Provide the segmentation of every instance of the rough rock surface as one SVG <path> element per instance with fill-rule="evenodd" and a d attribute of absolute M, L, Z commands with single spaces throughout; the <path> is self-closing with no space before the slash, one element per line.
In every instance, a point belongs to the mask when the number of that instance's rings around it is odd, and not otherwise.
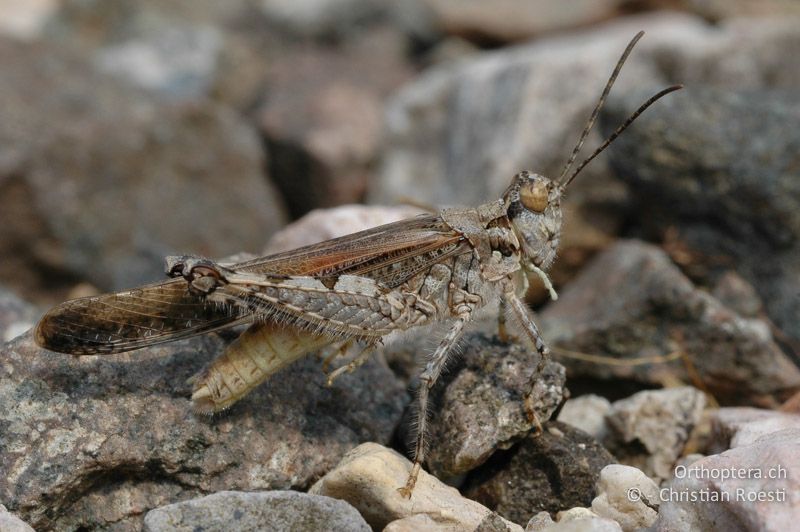
<path fill-rule="evenodd" d="M 749 444 L 739 446 L 717 455 L 708 456 L 695 462 L 660 491 L 661 504 L 658 518 L 652 529 L 657 532 L 679 530 L 725 530 L 736 531 L 759 530 L 790 530 L 795 529 L 800 506 L 797 494 L 800 490 L 800 429 L 790 428 L 767 434 Z"/>
<path fill-rule="evenodd" d="M 796 160 L 800 138 L 786 132 L 786 124 L 800 122 L 800 97 L 795 90 L 765 90 L 742 89 L 737 91 L 694 88 L 679 94 L 653 109 L 647 121 L 621 138 L 612 154 L 612 164 L 620 176 L 629 183 L 636 200 L 633 206 L 647 236 L 661 237 L 664 227 L 671 226 L 678 242 L 691 255 L 694 268 L 703 267 L 712 276 L 722 268 L 733 268 L 756 288 L 775 324 L 796 341 L 800 340 L 800 299 L 796 296 L 800 289 L 800 185 L 800 172 Z M 609 104 L 609 125 L 632 109 L 634 104 L 616 99 Z M 800 38 L 791 51 L 797 61 Z M 774 65 L 776 77 L 782 78 L 783 68 Z M 788 79 L 778 85 L 789 87 Z M 794 72 L 800 72 L 795 62 Z"/>
<path fill-rule="evenodd" d="M 345 453 L 362 441 L 389 442 L 408 398 L 405 390 L 378 355 L 353 375 L 344 375 L 330 388 L 326 388 L 319 362 L 309 357 L 293 365 L 224 413 L 210 418 L 192 414 L 187 379 L 222 350 L 224 342 L 212 335 L 114 356 L 71 357 L 39 350 L 27 335 L 3 346 L 0 362 L 0 404 L 9 405 L 0 412 L 0 501 L 38 529 L 140 525 L 144 511 L 176 501 L 225 489 L 248 490 L 303 488 L 334 466 Z"/>
<path fill-rule="evenodd" d="M 541 510 L 553 513 L 576 506 L 588 506 L 595 494 L 595 487 L 602 468 L 613 462 L 614 458 L 596 440 L 579 430 L 559 422 L 547 422 L 541 435 L 531 434 L 508 451 L 497 453 L 484 465 L 470 473 L 462 490 L 465 495 L 517 523 L 525 523 Z"/>
<path fill-rule="evenodd" d="M 582 377 L 598 380 L 630 380 L 650 387 L 678 381 L 689 382 L 695 377 L 721 404 L 742 404 L 776 406 L 800 388 L 800 371 L 774 341 L 767 324 L 757 319 L 745 319 L 725 307 L 709 294 L 697 288 L 679 270 L 660 248 L 637 241 L 622 240 L 597 256 L 585 270 L 561 292 L 559 300 L 549 305 L 540 315 L 540 326 L 544 336 L 558 355 L 558 348 L 594 355 L 603 355 L 620 359 L 619 364 L 602 364 L 565 357 L 559 360 L 570 370 L 571 378 Z M 625 359 L 663 356 L 676 353 L 681 357 L 665 363 L 625 365 Z M 686 370 L 688 359 L 692 373 Z"/>
<path fill-rule="evenodd" d="M 430 472 L 439 477 L 450 477 L 470 471 L 482 463 L 498 449 L 506 449 L 527 435 L 532 426 L 524 411 L 524 396 L 531 388 L 530 379 L 538 364 L 538 356 L 516 344 L 504 344 L 481 333 L 470 333 L 461 341 L 461 356 L 456 356 L 431 393 L 430 398 L 427 466 Z M 534 408 L 540 421 L 547 421 L 561 401 L 565 392 L 563 367 L 550 361 L 533 387 Z M 428 338 L 422 338 L 416 342 L 411 341 L 387 347 L 387 358 L 392 359 L 398 356 L 398 351 L 410 351 L 417 354 L 416 360 L 422 360 L 429 350 L 419 351 L 433 342 Z M 413 402 L 405 414 L 402 434 L 407 442 L 411 442 L 409 429 L 416 413 Z"/>
<path fill-rule="evenodd" d="M 0 232 L 0 279 L 13 279 L 17 290 L 32 294 L 43 291 L 52 299 L 54 290 L 83 279 L 102 289 L 124 288 L 163 277 L 163 256 L 188 251 L 216 258 L 244 250 L 257 250 L 284 219 L 282 206 L 264 176 L 262 151 L 256 133 L 230 110 L 211 104 L 201 106 L 169 104 L 97 73 L 91 66 L 65 52 L 42 45 L 26 45 L 0 39 L 0 63 L 5 65 L 0 84 L 0 208 L 5 216 Z"/>
<path fill-rule="evenodd" d="M 398 519 L 406 522 L 393 525 L 399 530 L 406 530 L 409 523 L 408 519 L 412 517 L 411 523 L 437 527 L 443 530 L 473 530 L 492 515 L 491 511 L 472 500 L 462 497 L 456 489 L 445 485 L 424 470 L 420 472 L 417 484 L 410 499 L 404 498 L 398 491 L 405 483 L 411 468 L 411 462 L 394 451 L 373 443 L 366 443 L 347 453 L 337 467 L 329 472 L 311 488 L 310 493 L 342 499 L 354 506 L 374 529 L 381 529 Z M 522 531 L 520 526 L 501 519 L 506 531 Z"/>
<path fill-rule="evenodd" d="M 310 532 L 327 530 L 349 532 L 370 532 L 370 527 L 353 507 L 343 501 L 322 496 L 291 491 L 245 492 L 222 491 L 208 496 L 168 505 L 149 511 L 144 520 L 144 532 L 198 532 L 257 531 L 264 530 Z"/>
<path fill-rule="evenodd" d="M 681 387 L 662 390 L 642 391 L 630 397 L 615 402 L 606 418 L 610 429 L 608 441 L 609 447 L 622 462 L 637 466 L 650 476 L 660 479 L 671 478 L 672 468 L 681 454 L 693 428 L 701 419 L 706 402 L 704 394 L 693 387 Z"/>
<path fill-rule="evenodd" d="M 593 512 L 600 516 L 611 519 L 619 523 L 624 532 L 633 532 L 651 526 L 657 518 L 657 512 L 654 508 L 659 504 L 659 490 L 655 482 L 637 468 L 618 464 L 610 464 L 601 470 L 599 480 L 597 484 L 597 497 L 592 501 L 591 506 Z"/>

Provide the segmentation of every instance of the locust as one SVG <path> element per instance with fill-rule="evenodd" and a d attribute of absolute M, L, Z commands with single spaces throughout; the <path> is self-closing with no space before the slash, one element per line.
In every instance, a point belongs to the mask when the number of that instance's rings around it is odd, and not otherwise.
<path fill-rule="evenodd" d="M 218 358 L 192 380 L 192 401 L 197 412 L 214 413 L 229 407 L 269 377 L 306 354 L 332 346 L 335 353 L 358 345 L 358 355 L 328 375 L 328 383 L 363 364 L 386 337 L 442 321 L 450 325 L 420 374 L 417 401 L 419 415 L 410 474 L 400 493 L 410 498 L 425 457 L 428 398 L 458 340 L 478 310 L 499 302 L 502 333 L 507 313 L 519 326 L 519 338 L 539 356 L 531 383 L 531 391 L 550 353 L 523 298 L 530 273 L 541 279 L 553 298 L 557 297 L 547 274 L 557 255 L 562 225 L 561 201 L 570 182 L 651 104 L 682 85 L 669 86 L 648 99 L 570 174 L 571 169 L 627 57 L 644 32 L 637 33 L 622 54 L 560 176 L 555 180 L 527 171 L 516 174 L 500 198 L 473 208 L 446 208 L 435 214 L 426 214 L 286 252 L 231 265 L 196 256 L 175 256 L 166 258 L 168 280 L 120 292 L 71 300 L 52 308 L 35 327 L 34 340 L 48 350 L 78 355 L 118 353 L 245 324 L 251 324 Z M 530 392 L 525 397 L 524 408 L 532 427 L 538 425 Z"/>

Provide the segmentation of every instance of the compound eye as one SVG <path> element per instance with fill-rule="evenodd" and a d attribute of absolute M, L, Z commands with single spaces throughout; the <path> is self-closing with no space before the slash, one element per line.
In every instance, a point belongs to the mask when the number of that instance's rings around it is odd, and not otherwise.
<path fill-rule="evenodd" d="M 547 185 L 541 181 L 537 181 L 532 183 L 526 183 L 521 186 L 519 192 L 520 200 L 525 208 L 536 213 L 543 213 L 548 205 L 548 194 Z"/>

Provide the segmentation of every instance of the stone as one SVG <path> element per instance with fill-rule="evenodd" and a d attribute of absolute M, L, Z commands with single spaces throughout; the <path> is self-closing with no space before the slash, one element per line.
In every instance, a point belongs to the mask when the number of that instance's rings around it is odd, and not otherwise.
<path fill-rule="evenodd" d="M 469 474 L 461 490 L 466 496 L 479 502 L 514 522 L 526 523 L 541 510 L 553 513 L 579 505 L 584 506 L 591 504 L 601 469 L 615 460 L 596 440 L 579 430 L 560 422 L 547 422 L 540 436 L 532 434 L 509 450 L 495 453 L 487 463 Z"/>
<path fill-rule="evenodd" d="M 43 45 L 27 45 L 0 40 L 0 61 L 7 66 L 0 82 L 0 208 L 6 221 L 0 229 L 0 252 L 5 258 L 0 266 L 0 280 L 31 299 L 53 298 L 53 294 L 86 280 L 102 290 L 122 289 L 163 277 L 163 256 L 187 251 L 218 258 L 247 249 L 256 251 L 284 221 L 283 205 L 264 176 L 262 148 L 254 131 L 231 110 L 212 104 L 200 106 L 170 104 L 97 73 L 90 65 L 62 50 Z"/>
<path fill-rule="evenodd" d="M 714 453 L 722 452 L 728 449 L 749 445 L 761 438 L 770 434 L 790 429 L 800 430 L 800 415 L 746 407 L 727 407 L 713 411 L 711 416 L 712 430 L 712 440 L 709 444 L 709 452 Z"/>
<path fill-rule="evenodd" d="M 284 195 L 293 218 L 300 217 L 311 209 L 360 202 L 364 197 L 382 146 L 383 104 L 388 95 L 411 76 L 411 70 L 405 59 L 404 42 L 400 36 L 390 31 L 382 31 L 339 49 L 307 48 L 288 52 L 275 59 L 264 87 L 262 102 L 256 113 L 260 131 L 269 152 L 268 166 L 270 174 Z"/>
<path fill-rule="evenodd" d="M 0 529 L 4 532 L 35 532 L 33 528 L 13 514 L 9 513 L 5 507 L 0 503 Z"/>
<path fill-rule="evenodd" d="M 714 297 L 727 307 L 745 318 L 752 318 L 761 317 L 763 310 L 763 303 L 753 286 L 742 277 L 735 270 L 730 270 L 721 274 L 717 280 L 711 292 Z"/>
<path fill-rule="evenodd" d="M 800 507 L 796 495 L 800 489 L 800 429 L 790 428 L 766 435 L 747 445 L 743 445 L 716 455 L 707 456 L 693 463 L 689 468 L 676 472 L 676 476 L 659 494 L 661 503 L 658 518 L 651 529 L 657 532 L 679 530 L 790 530 L 795 528 Z"/>
<path fill-rule="evenodd" d="M 637 468 L 618 464 L 610 464 L 601 470 L 599 480 L 597 484 L 597 496 L 591 503 L 592 511 L 599 516 L 608 518 L 617 522 L 624 532 L 632 532 L 651 526 L 657 518 L 657 512 L 654 508 L 659 504 L 659 489 L 655 482 Z"/>
<path fill-rule="evenodd" d="M 674 95 L 648 113 L 648 119 L 621 137 L 611 155 L 611 162 L 618 175 L 628 183 L 633 194 L 638 230 L 646 238 L 663 239 L 663 228 L 671 227 L 675 247 L 680 245 L 696 278 L 713 280 L 721 271 L 735 267 L 738 274 L 755 287 L 770 319 L 795 343 L 800 339 L 800 299 L 796 295 L 800 289 L 800 213 L 796 207 L 800 199 L 796 183 L 800 175 L 795 163 L 798 139 L 784 130 L 786 122 L 800 120 L 800 97 L 793 89 L 800 81 L 778 74 L 773 91 L 753 88 L 753 83 L 737 83 L 737 91 L 698 86 Z M 634 103 L 609 100 L 607 127 L 632 110 Z M 800 38 L 793 45 L 781 50 L 781 57 L 792 55 L 798 62 Z M 717 116 L 738 124 L 735 131 L 721 126 Z M 745 131 L 758 142 L 741 143 L 738 131 Z"/>
<path fill-rule="evenodd" d="M 259 42 L 259 25 L 252 24 L 253 10 L 247 0 L 231 0 L 222 4 L 209 0 L 176 0 L 167 4 L 155 1 L 117 0 L 62 0 L 59 8 L 49 22 L 44 33 L 47 40 L 60 47 L 74 48 L 89 59 L 96 68 L 122 81 L 147 90 L 158 96 L 174 101 L 201 101 L 207 98 L 226 103 L 238 109 L 244 109 L 254 104 L 267 71 L 263 42 Z"/>
<path fill-rule="evenodd" d="M 477 0 L 460 1 L 456 0 L 423 0 L 431 11 L 442 32 L 449 35 L 456 35 L 481 43 L 501 43 L 526 40 L 550 32 L 589 25 L 611 17 L 618 8 L 621 2 L 617 0 L 605 0 L 599 1 L 583 0 L 572 5 L 567 9 L 557 0 L 504 0 L 488 3 Z"/>
<path fill-rule="evenodd" d="M 693 429 L 701 419 L 706 403 L 704 394 L 696 389 L 688 386 L 661 390 L 643 391 L 628 398 L 614 402 L 606 418 L 610 429 L 609 437 L 607 441 L 610 449 L 624 463 L 637 466 L 653 478 L 662 479 L 670 478 L 673 466 L 681 455 Z"/>
<path fill-rule="evenodd" d="M 319 362 L 311 356 L 299 361 L 223 413 L 210 417 L 193 414 L 187 379 L 220 353 L 227 342 L 216 335 L 208 335 L 116 355 L 74 357 L 43 351 L 35 346 L 29 334 L 3 346 L 0 355 L 0 404 L 13 406 L 0 410 L 0 500 L 36 529 L 88 529 L 121 526 L 138 529 L 146 510 L 222 490 L 304 489 L 336 465 L 345 453 L 363 441 L 390 442 L 408 399 L 404 385 L 397 380 L 378 354 L 355 373 L 342 376 L 328 389 Z"/>
<path fill-rule="evenodd" d="M 539 356 L 515 343 L 503 345 L 497 338 L 477 332 L 467 334 L 462 341 L 460 356 L 454 358 L 447 371 L 442 374 L 430 394 L 428 445 L 426 465 L 435 476 L 446 478 L 463 474 L 483 463 L 498 449 L 506 449 L 527 436 L 533 426 L 524 411 L 524 397 L 531 387 L 530 379 L 537 366 Z M 540 421 L 547 421 L 563 399 L 565 375 L 560 364 L 549 361 L 533 387 L 532 393 L 534 408 Z M 428 354 L 429 337 L 422 336 L 386 346 L 386 357 L 395 361 L 402 351 L 413 352 L 412 361 Z M 405 414 L 400 437 L 410 445 L 412 438 L 410 428 L 417 413 L 413 402 Z"/>
<path fill-rule="evenodd" d="M 592 394 L 588 394 L 581 396 L 568 399 L 563 405 L 560 410 L 557 419 L 561 422 L 572 426 L 590 435 L 599 441 L 604 441 L 608 428 L 604 417 L 611 411 L 611 404 L 606 398 Z"/>
<path fill-rule="evenodd" d="M 546 519 L 549 519 L 549 514 L 543 512 L 534 516 L 528 524 L 527 532 L 539 531 L 546 532 L 621 532 L 620 525 L 613 520 L 599 516 L 587 508 L 579 507 L 575 507 L 568 510 L 562 511 L 558 513 L 558 520 L 554 524 L 551 519 L 548 524 Z M 533 520 L 540 516 L 543 516 L 536 522 Z M 531 527 L 532 523 L 536 528 Z"/>
<path fill-rule="evenodd" d="M 277 530 L 308 531 L 329 530 L 370 532 L 370 528 L 357 511 L 345 502 L 327 497 L 291 491 L 247 492 L 223 491 L 203 497 L 180 502 L 154 509 L 148 512 L 144 520 L 144 532 L 193 532 L 199 530 L 207 532 L 225 532 L 233 529 L 241 531 Z"/>
<path fill-rule="evenodd" d="M 568 369 L 572 378 L 610 383 L 618 389 L 620 381 L 637 383 L 643 387 L 663 386 L 677 382 L 697 382 L 723 405 L 749 405 L 776 407 L 800 388 L 800 370 L 784 353 L 771 335 L 769 325 L 762 320 L 743 318 L 697 287 L 674 265 L 662 249 L 640 241 L 621 240 L 597 256 L 560 294 L 559 299 L 546 307 L 540 314 L 539 325 L 555 356 L 562 350 L 568 355 L 573 352 L 610 357 L 614 363 L 605 363 L 568 356 L 558 358 Z M 690 374 L 686 368 L 688 363 L 692 369 Z"/>
<path fill-rule="evenodd" d="M 7 342 L 24 333 L 34 325 L 39 315 L 38 310 L 32 305 L 21 299 L 12 292 L 4 287 L 0 286 L 0 344 Z"/>
<path fill-rule="evenodd" d="M 44 27 L 58 6 L 58 0 L 30 0 L 25 2 L 0 2 L 0 33 L 17 39 L 31 41 L 40 38 Z"/>
<path fill-rule="evenodd" d="M 266 255 L 290 250 L 347 235 L 397 221 L 413 217 L 424 212 L 417 208 L 409 206 L 386 207 L 380 206 L 346 205 L 325 209 L 315 209 L 277 232 L 273 235 L 264 251 Z"/>
<path fill-rule="evenodd" d="M 534 515 L 528 522 L 525 529 L 525 532 L 540 532 L 544 530 L 549 526 L 555 523 L 547 511 L 541 511 Z"/>
<path fill-rule="evenodd" d="M 478 503 L 461 496 L 456 489 L 446 485 L 425 471 L 421 471 L 415 488 L 410 499 L 404 498 L 398 491 L 405 483 L 411 468 L 411 462 L 395 451 L 373 443 L 365 443 L 347 453 L 338 465 L 313 485 L 309 493 L 342 499 L 356 508 L 373 529 L 382 529 L 394 521 L 407 519 L 417 515 L 424 515 L 428 517 L 415 517 L 411 523 L 430 525 L 432 520 L 436 527 L 447 530 L 475 530 L 492 512 Z M 507 531 L 522 532 L 521 526 L 502 519 Z M 393 526 L 407 526 L 405 522 Z"/>

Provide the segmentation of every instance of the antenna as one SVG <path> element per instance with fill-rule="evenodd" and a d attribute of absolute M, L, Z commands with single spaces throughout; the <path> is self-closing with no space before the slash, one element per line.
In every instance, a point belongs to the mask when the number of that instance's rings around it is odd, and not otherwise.
<path fill-rule="evenodd" d="M 640 115 L 651 105 L 659 99 L 667 94 L 683 88 L 681 84 L 668 87 L 655 94 L 645 102 L 618 127 L 592 154 L 579 165 L 569 178 L 562 186 L 567 187 L 586 165 L 598 155 L 609 145 Z"/>
<path fill-rule="evenodd" d="M 574 148 L 570 157 L 557 180 L 559 183 L 568 172 L 575 160 L 586 138 L 591 130 L 604 103 L 622 67 L 636 44 L 644 34 L 644 31 L 639 31 L 629 43 L 616 65 L 602 93 L 600 98 L 589 119 L 580 137 L 578 142 Z"/>

